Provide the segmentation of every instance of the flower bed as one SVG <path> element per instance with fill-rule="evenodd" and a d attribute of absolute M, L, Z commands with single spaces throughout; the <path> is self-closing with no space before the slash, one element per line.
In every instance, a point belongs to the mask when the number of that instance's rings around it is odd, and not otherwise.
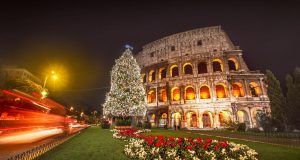
<path fill-rule="evenodd" d="M 111 130 L 116 133 L 113 133 L 113 138 L 121 139 L 130 142 L 125 147 L 124 151 L 127 156 L 132 159 L 137 159 L 144 160 L 142 159 L 172 160 L 211 160 L 215 159 L 234 160 L 238 159 L 245 160 L 254 160 L 258 159 L 258 154 L 252 149 L 245 145 L 237 144 L 232 142 L 212 140 L 213 139 L 191 138 L 174 137 L 154 136 L 149 136 L 142 134 L 142 133 L 151 131 L 149 130 L 144 130 L 128 129 L 126 130 Z"/>
<path fill-rule="evenodd" d="M 131 129 L 133 127 L 129 126 L 115 126 L 115 129 Z"/>

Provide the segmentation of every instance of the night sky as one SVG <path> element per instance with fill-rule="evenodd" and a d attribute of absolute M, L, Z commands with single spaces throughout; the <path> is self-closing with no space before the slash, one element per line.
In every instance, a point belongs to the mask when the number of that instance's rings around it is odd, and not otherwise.
<path fill-rule="evenodd" d="M 0 64 L 11 65 L 25 68 L 41 78 L 44 77 L 44 70 L 49 66 L 62 66 L 66 69 L 65 86 L 56 90 L 53 95 L 64 102 L 86 110 L 99 110 L 109 88 L 110 70 L 116 58 L 120 56 L 125 44 L 133 45 L 135 54 L 139 51 L 143 45 L 168 35 L 196 28 L 219 25 L 226 31 L 235 45 L 240 46 L 244 53 L 243 57 L 251 70 L 262 70 L 271 69 L 282 82 L 286 74 L 292 72 L 295 67 L 300 65 L 300 49 L 299 45 L 300 29 L 300 5 L 291 1 L 283 3 L 275 2 L 260 2 L 252 1 L 248 3 L 238 1 L 214 2 L 209 3 L 201 0 L 197 2 L 190 1 L 178 2 L 172 1 L 166 2 L 154 1 L 143 3 L 137 1 L 123 2 L 90 2 L 82 1 L 82 3 L 68 2 L 63 3 L 52 1 L 48 3 L 36 2 L 16 3 L 6 4 L 2 2 L 0 6 Z"/>

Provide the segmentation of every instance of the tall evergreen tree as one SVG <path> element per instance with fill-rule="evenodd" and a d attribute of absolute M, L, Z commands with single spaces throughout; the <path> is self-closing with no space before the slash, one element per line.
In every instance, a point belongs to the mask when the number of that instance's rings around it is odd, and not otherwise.
<path fill-rule="evenodd" d="M 141 76 L 140 74 L 141 70 L 138 64 L 132 54 L 130 49 L 126 49 L 120 58 L 116 60 L 111 72 L 111 87 L 109 92 L 106 96 L 106 100 L 103 106 L 103 111 L 104 115 L 112 117 L 134 117 L 143 116 L 146 112 L 146 108 L 144 100 L 145 98 L 145 91 L 142 84 L 141 80 Z"/>
<path fill-rule="evenodd" d="M 280 85 L 280 83 L 275 76 L 270 70 L 266 70 L 267 81 L 268 89 L 267 91 L 269 99 L 270 99 L 271 113 L 271 118 L 273 122 L 274 126 L 281 130 L 283 130 L 287 128 L 286 125 L 287 127 L 286 111 L 286 99 L 283 94 L 282 89 Z"/>
<path fill-rule="evenodd" d="M 300 68 L 298 67 L 296 67 L 294 71 L 293 76 L 289 74 L 286 76 L 287 94 L 288 109 L 287 112 L 288 116 L 288 121 L 293 127 L 294 128 L 300 129 L 300 88 Z"/>

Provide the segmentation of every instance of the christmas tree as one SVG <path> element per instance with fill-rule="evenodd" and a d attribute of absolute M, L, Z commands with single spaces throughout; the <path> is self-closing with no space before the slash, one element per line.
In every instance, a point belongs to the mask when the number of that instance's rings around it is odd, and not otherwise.
<path fill-rule="evenodd" d="M 141 81 L 141 77 L 140 73 L 141 69 L 132 54 L 130 49 L 126 49 L 120 58 L 116 60 L 111 72 L 111 87 L 109 93 L 107 93 L 105 102 L 103 105 L 103 112 L 105 116 L 112 117 L 137 117 L 144 116 L 146 112 L 146 108 L 144 100 L 145 96 L 145 91 L 143 85 Z"/>

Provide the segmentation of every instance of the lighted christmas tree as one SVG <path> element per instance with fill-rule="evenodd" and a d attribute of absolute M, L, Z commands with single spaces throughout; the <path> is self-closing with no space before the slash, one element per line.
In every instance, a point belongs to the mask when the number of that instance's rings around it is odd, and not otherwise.
<path fill-rule="evenodd" d="M 138 64 L 132 54 L 129 48 L 125 50 L 125 51 L 120 58 L 116 60 L 111 72 L 111 87 L 109 92 L 106 96 L 106 100 L 103 106 L 103 112 L 105 116 L 112 117 L 139 117 L 144 116 L 146 112 L 146 108 L 144 100 L 145 96 L 145 91 L 142 85 L 140 72 L 141 70 Z"/>

